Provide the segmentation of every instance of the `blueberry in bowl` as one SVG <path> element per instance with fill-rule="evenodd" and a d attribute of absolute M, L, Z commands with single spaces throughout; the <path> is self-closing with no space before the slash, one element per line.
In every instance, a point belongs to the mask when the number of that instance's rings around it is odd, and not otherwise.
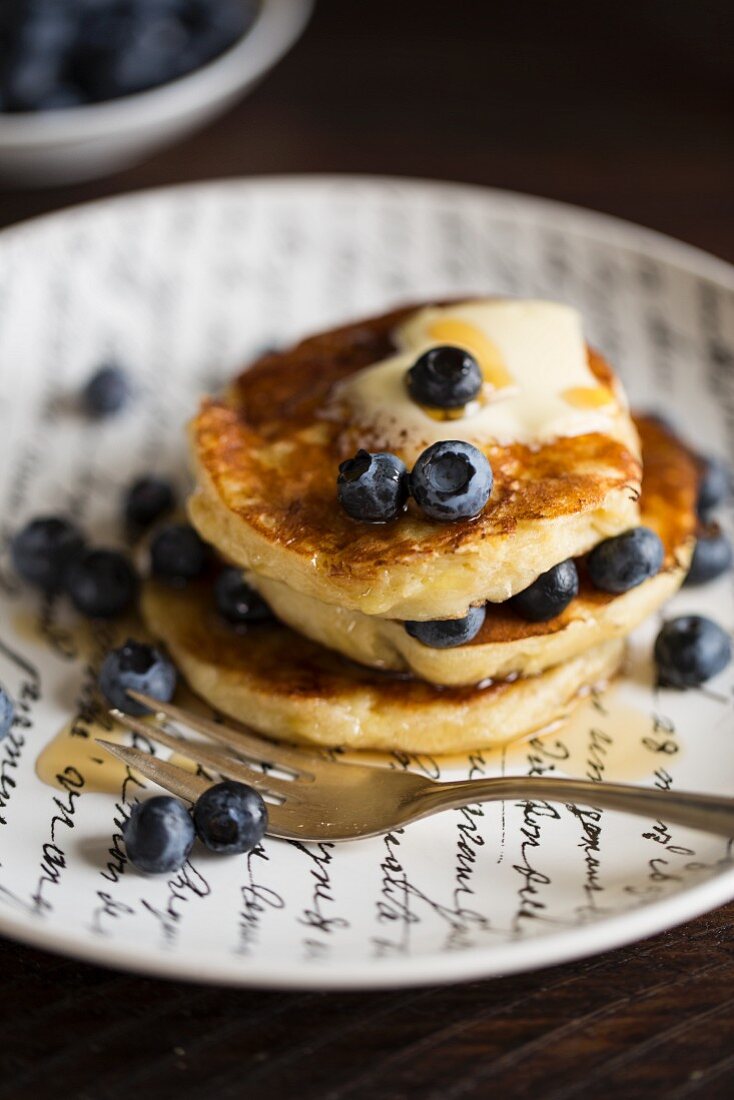
<path fill-rule="evenodd" d="M 257 4 L 252 0 L 129 0 L 125 4 L 117 0 L 15 0 L 6 4 L 1 23 L 5 45 L 0 78 L 6 112 L 50 111 L 132 95 L 176 79 L 214 59 L 241 38 L 256 20 Z"/>
<path fill-rule="evenodd" d="M 285 53 L 304 29 L 314 0 L 35 0 L 2 0 L 0 14 L 0 174 L 16 182 L 52 184 L 101 176 L 139 160 L 207 122 L 253 86 Z"/>

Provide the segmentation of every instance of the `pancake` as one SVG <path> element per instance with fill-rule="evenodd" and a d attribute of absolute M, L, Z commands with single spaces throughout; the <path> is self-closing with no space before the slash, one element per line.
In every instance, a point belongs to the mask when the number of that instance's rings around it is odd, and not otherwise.
<path fill-rule="evenodd" d="M 623 641 L 608 641 L 539 676 L 466 688 L 438 688 L 421 681 L 363 668 L 318 645 L 278 623 L 262 623 L 238 633 L 215 613 L 211 577 L 178 590 L 150 580 L 144 585 L 141 606 L 149 630 L 165 644 L 191 688 L 214 707 L 268 736 L 317 745 L 389 751 L 450 753 L 499 745 L 537 731 L 569 712 L 587 688 L 605 683 L 618 669 L 623 656 Z"/>
<path fill-rule="evenodd" d="M 641 469 L 636 436 L 621 392 L 610 367 L 595 351 L 587 350 L 584 366 L 595 385 L 589 392 L 610 394 L 615 402 L 608 429 L 532 443 L 490 443 L 483 447 L 496 479 L 489 504 L 476 520 L 440 524 L 425 518 L 413 504 L 394 522 L 374 526 L 350 519 L 337 504 L 335 480 L 339 463 L 362 446 L 375 446 L 374 426 L 354 419 L 338 399 L 343 387 L 361 371 L 396 353 L 396 331 L 416 315 L 415 306 L 307 339 L 288 351 L 265 356 L 239 376 L 224 399 L 205 401 L 191 427 L 191 448 L 198 487 L 189 503 L 189 515 L 202 536 L 232 562 L 330 605 L 392 619 L 427 619 L 461 617 L 472 603 L 504 601 L 558 561 L 584 554 L 601 540 L 638 524 Z M 454 438 L 464 438 L 470 424 L 459 421 L 450 427 Z M 391 449 L 411 462 L 412 456 L 396 437 Z"/>
<path fill-rule="evenodd" d="M 698 478 L 696 460 L 684 444 L 654 418 L 637 417 L 635 421 L 641 439 L 643 463 L 641 519 L 661 536 L 666 553 L 660 574 L 621 595 L 614 596 L 595 589 L 579 561 L 580 595 L 559 615 L 548 622 L 534 623 L 524 620 L 508 605 L 488 605 L 483 627 L 470 644 L 448 649 L 432 649 L 409 635 L 401 623 L 330 605 L 297 592 L 283 583 L 250 573 L 246 577 L 262 594 L 277 616 L 292 628 L 354 660 L 378 668 L 410 672 L 437 685 L 474 684 L 486 678 L 535 675 L 608 639 L 626 636 L 677 591 L 690 564 L 696 524 L 695 508 Z"/>

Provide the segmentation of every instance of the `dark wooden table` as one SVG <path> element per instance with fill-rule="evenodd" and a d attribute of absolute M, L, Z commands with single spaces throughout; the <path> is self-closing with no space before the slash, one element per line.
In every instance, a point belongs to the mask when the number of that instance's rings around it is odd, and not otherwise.
<path fill-rule="evenodd" d="M 6 224 L 63 206 L 123 191 L 192 179 L 283 172 L 351 171 L 439 177 L 511 188 L 587 205 L 647 224 L 734 260 L 734 136 L 732 132 L 732 22 L 729 0 L 709 0 L 703 5 L 661 0 L 600 6 L 559 0 L 552 4 L 408 3 L 323 0 L 305 39 L 261 88 L 207 131 L 140 166 L 108 180 L 56 190 L 0 192 L 0 223 Z M 734 905 L 654 939 L 592 960 L 516 977 L 452 987 L 365 994 L 290 994 L 197 987 L 122 975 L 0 942 L 0 1098 L 232 1097 L 365 1098 L 581 1097 L 730 1097 L 734 1090 Z"/>

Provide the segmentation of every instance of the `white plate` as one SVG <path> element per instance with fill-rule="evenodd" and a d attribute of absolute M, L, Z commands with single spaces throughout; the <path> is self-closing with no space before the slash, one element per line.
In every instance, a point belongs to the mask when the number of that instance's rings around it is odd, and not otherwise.
<path fill-rule="evenodd" d="M 23 519 L 46 508 L 71 512 L 104 542 L 118 531 L 118 493 L 132 475 L 150 467 L 184 476 L 182 428 L 200 392 L 214 387 L 259 347 L 406 299 L 479 292 L 558 297 L 582 309 L 590 338 L 618 365 L 637 405 L 665 407 L 705 449 L 734 453 L 734 277 L 726 264 L 670 240 L 604 217 L 525 197 L 454 185 L 381 179 L 313 178 L 214 183 L 110 200 L 15 228 L 0 237 L 0 513 L 6 537 Z M 64 795 L 40 782 L 33 771 L 37 753 L 77 708 L 85 663 L 48 650 L 26 627 L 39 605 L 15 584 L 5 558 L 0 569 L 0 679 L 19 699 L 28 725 L 0 746 L 0 931 L 24 941 L 113 966 L 196 980 L 287 987 L 368 987 L 458 980 L 532 968 L 607 949 L 672 925 L 734 897 L 731 846 L 718 838 L 605 812 L 594 819 L 563 807 L 509 805 L 443 814 L 388 838 L 308 849 L 270 840 L 249 858 L 218 859 L 198 853 L 180 875 L 150 879 L 115 867 L 116 798 L 94 792 Z M 546 769 L 617 778 L 725 793 L 734 788 L 734 728 L 731 672 L 703 692 L 653 692 L 650 648 L 655 622 L 639 631 L 612 711 L 629 705 L 637 716 L 621 722 L 592 714 L 544 743 L 472 761 L 474 772 Z M 137 380 L 135 409 L 105 424 L 89 424 L 73 413 L 68 401 L 97 362 L 111 354 L 127 364 Z M 731 581 L 725 579 L 702 592 L 688 590 L 675 601 L 676 609 L 700 609 L 732 627 Z"/>

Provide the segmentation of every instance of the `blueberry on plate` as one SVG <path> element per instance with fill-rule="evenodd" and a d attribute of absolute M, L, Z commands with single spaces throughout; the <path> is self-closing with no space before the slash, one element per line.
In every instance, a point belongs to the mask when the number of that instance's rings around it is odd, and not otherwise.
<path fill-rule="evenodd" d="M 138 478 L 129 486 L 124 495 L 123 508 L 126 526 L 137 531 L 143 531 L 174 508 L 176 502 L 174 490 L 170 482 L 162 478 L 148 475 Z"/>
<path fill-rule="evenodd" d="M 706 617 L 695 615 L 684 615 L 666 622 L 656 638 L 654 652 L 659 684 L 680 689 L 698 686 L 720 672 L 729 664 L 731 657 L 731 642 L 728 634 L 716 623 Z"/>
<path fill-rule="evenodd" d="M 258 792 L 248 785 L 228 780 L 212 786 L 201 795 L 195 804 L 193 814 L 196 833 L 209 850 L 223 854 L 247 853 L 261 841 L 266 831 L 268 818 L 266 805 Z"/>
<path fill-rule="evenodd" d="M 408 474 L 404 463 L 395 455 L 385 452 L 370 453 L 361 449 L 354 457 L 341 463 L 337 480 L 337 494 L 342 507 L 351 518 L 372 523 L 383 523 L 396 519 L 405 506 L 408 495 Z"/>
<path fill-rule="evenodd" d="M 485 455 L 474 446 L 464 441 L 450 440 L 436 443 L 426 449 L 419 457 L 410 475 L 410 490 L 417 504 L 429 518 L 445 522 L 474 518 L 480 514 L 489 499 L 493 485 L 493 475 L 491 467 Z"/>
<path fill-rule="evenodd" d="M 149 709 L 129 696 L 128 690 L 136 690 L 163 702 L 171 701 L 176 687 L 177 673 L 172 661 L 152 645 L 128 639 L 123 645 L 110 651 L 103 660 L 99 674 L 99 687 L 111 706 L 130 715 L 139 716 L 149 713 Z"/>
<path fill-rule="evenodd" d="M 715 456 L 700 458 L 700 478 L 697 505 L 699 515 L 706 518 L 711 511 L 722 503 L 729 497 L 731 490 L 731 471 L 727 463 Z"/>
<path fill-rule="evenodd" d="M 192 526 L 184 523 L 167 525 L 156 534 L 151 543 L 150 550 L 151 568 L 153 575 L 175 585 L 183 585 L 199 576 L 204 572 L 209 560 L 209 549 Z"/>
<path fill-rule="evenodd" d="M 587 559 L 588 572 L 595 587 L 608 593 L 619 594 L 639 585 L 659 572 L 664 560 L 664 548 L 658 535 L 648 527 L 639 526 L 602 542 L 593 549 Z"/>
<path fill-rule="evenodd" d="M 432 348 L 422 354 L 408 371 L 406 377 L 409 394 L 415 402 L 432 407 L 450 409 L 459 408 L 478 397 L 482 387 L 482 374 L 476 359 L 466 350 L 449 344 Z"/>
<path fill-rule="evenodd" d="M 102 418 L 116 414 L 126 405 L 131 395 L 131 387 L 126 373 L 118 365 L 108 363 L 95 372 L 85 385 L 82 392 L 82 399 L 85 410 L 93 417 Z"/>
<path fill-rule="evenodd" d="M 683 583 L 687 586 L 696 586 L 706 584 L 731 569 L 733 559 L 731 541 L 716 523 L 711 523 L 698 535 L 689 571 Z"/>
<path fill-rule="evenodd" d="M 56 516 L 42 516 L 32 520 L 13 537 L 10 546 L 12 562 L 16 570 L 24 580 L 48 592 L 57 591 L 63 584 L 65 574 L 70 564 L 84 549 L 84 538 L 80 530 L 70 521 Z"/>
<path fill-rule="evenodd" d="M 15 713 L 14 705 L 4 688 L 0 687 L 0 741 L 6 737 L 12 726 Z"/>
<path fill-rule="evenodd" d="M 441 649 L 455 647 L 469 643 L 478 633 L 485 619 L 486 612 L 484 606 L 470 608 L 466 616 L 460 619 L 420 621 L 405 621 L 406 632 L 427 647 Z"/>
<path fill-rule="evenodd" d="M 545 622 L 559 615 L 578 594 L 579 587 L 578 574 L 575 563 L 571 558 L 558 564 L 540 575 L 530 586 L 513 597 L 510 604 L 523 619 L 533 622 Z"/>
<path fill-rule="evenodd" d="M 75 608 L 83 615 L 94 618 L 113 618 L 126 610 L 134 603 L 138 589 L 138 580 L 135 570 L 127 557 L 118 551 L 103 549 L 95 549 L 86 551 L 74 559 L 66 571 L 65 588 Z"/>
<path fill-rule="evenodd" d="M 195 840 L 195 830 L 191 815 L 183 803 L 170 795 L 159 795 L 133 806 L 130 816 L 122 828 L 127 857 L 136 868 L 146 874 L 170 873 L 179 869 L 189 856 Z"/>
<path fill-rule="evenodd" d="M 217 577 L 214 588 L 215 601 L 220 614 L 229 622 L 235 625 L 260 622 L 272 618 L 272 613 L 268 605 L 259 594 L 245 580 L 240 570 L 235 567 L 227 567 Z"/>

